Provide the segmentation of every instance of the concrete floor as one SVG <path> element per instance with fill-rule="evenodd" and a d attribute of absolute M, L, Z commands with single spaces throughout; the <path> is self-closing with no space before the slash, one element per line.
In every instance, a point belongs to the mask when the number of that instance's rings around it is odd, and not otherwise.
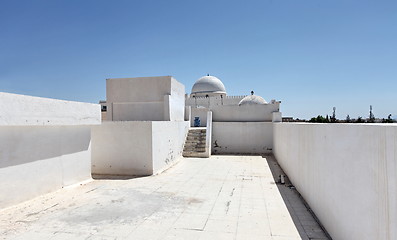
<path fill-rule="evenodd" d="M 186 158 L 167 171 L 155 176 L 120 180 L 96 180 L 48 194 L 4 210 L 0 211 L 0 235 L 2 239 L 190 239 L 270 239 L 275 240 L 298 239 L 327 239 L 324 233 L 310 214 L 295 191 L 284 185 L 275 184 L 272 173 L 278 176 L 280 170 L 273 157 L 264 158 L 257 156 L 214 156 L 208 159 Z"/>

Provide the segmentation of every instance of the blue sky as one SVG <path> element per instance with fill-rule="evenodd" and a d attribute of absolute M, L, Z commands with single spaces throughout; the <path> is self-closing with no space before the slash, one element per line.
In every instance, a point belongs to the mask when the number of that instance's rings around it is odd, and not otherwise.
<path fill-rule="evenodd" d="M 367 117 L 371 104 L 376 117 L 386 117 L 390 113 L 397 116 L 397 1 L 306 0 L 198 1 L 181 0 L 155 1 L 88 0 L 8 1 L 0 0 L 0 91 L 54 98 L 95 103 L 105 98 L 105 78 L 171 75 L 184 84 L 188 93 L 196 80 L 207 73 L 219 77 L 224 83 L 229 95 L 249 94 L 251 90 L 268 100 L 275 99 L 282 101 L 281 108 L 283 115 L 304 118 L 320 115 L 332 114 L 332 107 L 337 107 L 337 117 L 343 119 L 349 114 L 353 118 L 358 116 Z"/>

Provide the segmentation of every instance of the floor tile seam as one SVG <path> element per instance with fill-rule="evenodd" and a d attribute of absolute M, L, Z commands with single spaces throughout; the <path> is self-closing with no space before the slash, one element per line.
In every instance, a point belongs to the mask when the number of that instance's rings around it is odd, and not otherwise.
<path fill-rule="evenodd" d="M 198 190 L 197 188 L 197 190 L 194 194 L 193 196 L 197 196 L 198 192 L 200 192 L 200 191 L 206 184 L 204 180 L 203 182 L 199 188 Z M 188 213 L 186 211 L 187 209 L 186 206 L 182 212 L 182 214 L 184 213 Z"/>
<path fill-rule="evenodd" d="M 210 214 L 208 214 L 208 216 L 203 227 L 203 232 L 205 228 L 211 215 L 211 214 L 213 211 L 215 207 L 215 205 L 220 194 L 226 181 L 228 174 L 229 176 L 230 171 L 230 167 L 231 169 L 230 165 L 227 173 L 224 178 L 222 185 L 215 200 L 210 212 Z"/>
<path fill-rule="evenodd" d="M 198 174 L 202 171 L 204 170 L 205 166 L 206 165 L 202 166 L 199 170 L 195 171 L 195 174 L 190 176 L 187 181 L 182 182 L 184 183 L 177 189 L 181 189 L 184 186 L 189 182 L 193 180 L 197 175 Z M 164 187 L 164 186 L 170 184 L 168 183 L 169 182 L 165 183 L 161 186 L 153 191 L 153 192 L 157 192 L 160 189 Z M 189 163 L 184 163 L 187 164 Z"/>
<path fill-rule="evenodd" d="M 169 233 L 168 232 L 172 229 L 176 229 L 173 226 L 180 218 L 185 212 L 186 211 L 186 207 L 179 215 L 176 219 L 172 224 L 170 228 L 166 231 L 165 235 Z M 204 170 L 205 166 L 203 166 L 200 170 L 196 171 L 196 174 L 190 177 L 189 180 L 189 181 L 185 181 L 184 184 L 181 185 L 179 189 L 180 189 L 185 185 L 191 180 L 193 180 L 195 177 L 199 172 Z M 134 231 L 142 224 L 146 221 L 147 218 L 135 228 Z M 200 188 L 200 189 L 205 185 L 204 181 L 202 185 Z M 133 231 L 129 233 L 130 236 L 133 232 Z M 150 215 L 152 216 L 154 213 Z M 163 236 L 159 238 L 161 239 Z"/>
<path fill-rule="evenodd" d="M 204 187 L 205 185 L 206 187 L 206 181 L 203 181 L 199 189 L 195 192 L 193 196 L 197 196 L 197 195 Z"/>
<path fill-rule="evenodd" d="M 127 237 L 132 234 L 133 234 L 134 230 L 135 231 L 143 224 L 151 217 L 155 214 L 159 212 L 157 211 L 162 207 L 160 206 L 155 210 L 150 214 L 151 215 L 145 217 L 136 227 L 127 234 L 126 233 L 126 237 Z"/>
<path fill-rule="evenodd" d="M 268 225 L 269 231 L 270 229 L 270 235 L 273 236 L 272 229 L 270 222 L 270 218 L 267 205 L 266 203 L 266 199 L 264 196 L 263 200 L 265 201 L 265 206 L 264 206 L 266 213 Z M 261 179 L 260 184 L 262 189 L 264 189 L 264 186 L 262 181 Z M 278 191 L 278 188 L 277 189 Z"/>
<path fill-rule="evenodd" d="M 239 202 L 238 213 L 237 224 L 235 232 L 234 237 L 235 240 L 237 239 L 238 230 L 240 221 L 241 209 L 242 198 L 243 194 L 240 194 L 240 198 Z M 244 184 L 244 182 L 241 178 L 240 182 L 241 181 L 240 187 L 240 191 L 243 192 Z"/>
<path fill-rule="evenodd" d="M 165 231 L 164 235 L 164 236 L 161 236 L 158 238 L 156 239 L 161 240 L 164 238 L 165 235 L 166 237 L 168 233 L 173 229 L 177 229 L 178 228 L 174 228 L 175 223 L 180 219 L 184 212 L 185 211 L 181 212 L 175 220 L 175 221 L 172 222 L 171 227 L 170 227 Z"/>

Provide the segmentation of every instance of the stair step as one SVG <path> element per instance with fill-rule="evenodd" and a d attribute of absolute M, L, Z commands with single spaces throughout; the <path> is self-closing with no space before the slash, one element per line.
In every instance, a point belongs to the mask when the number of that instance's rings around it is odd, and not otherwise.
<path fill-rule="evenodd" d="M 205 151 L 199 151 L 201 152 L 197 151 L 187 151 L 183 153 L 183 156 L 191 156 L 196 155 L 205 154 Z"/>
<path fill-rule="evenodd" d="M 191 153 L 195 152 L 202 153 L 206 152 L 205 149 L 199 150 L 195 150 L 190 149 L 182 151 L 185 153 Z"/>
<path fill-rule="evenodd" d="M 184 148 L 183 151 L 205 151 L 205 147 L 203 148 Z"/>
<path fill-rule="evenodd" d="M 205 139 L 187 139 L 185 142 L 185 144 L 200 144 L 204 143 L 204 144 L 206 143 Z"/>
<path fill-rule="evenodd" d="M 189 129 L 189 132 L 206 132 L 206 129 Z"/>
<path fill-rule="evenodd" d="M 190 149 L 205 148 L 205 144 L 203 145 L 186 145 L 185 144 L 184 149 L 190 148 Z"/>
<path fill-rule="evenodd" d="M 188 133 L 188 136 L 206 136 L 206 133 Z"/>
<path fill-rule="evenodd" d="M 186 152 L 186 151 L 181 154 L 185 157 L 203 157 L 205 154 L 205 152 L 194 152 L 190 151 Z"/>
<path fill-rule="evenodd" d="M 204 130 L 196 131 L 192 130 L 194 131 L 190 130 L 189 129 L 189 133 L 198 134 L 204 134 L 207 132 Z"/>
<path fill-rule="evenodd" d="M 192 140 L 197 139 L 204 139 L 207 137 L 203 136 L 196 136 L 188 135 L 187 137 Z"/>
<path fill-rule="evenodd" d="M 206 138 L 204 137 L 193 137 L 189 136 L 188 135 L 187 140 L 198 140 L 203 141 L 204 139 L 204 142 Z"/>
<path fill-rule="evenodd" d="M 185 142 L 185 144 L 195 144 L 206 143 L 205 139 L 187 139 Z"/>
<path fill-rule="evenodd" d="M 193 137 L 197 137 L 206 136 L 206 134 L 190 134 L 189 132 L 188 136 Z"/>
<path fill-rule="evenodd" d="M 199 144 L 195 145 L 185 145 L 184 148 L 205 148 L 206 145 L 204 144 Z"/>
<path fill-rule="evenodd" d="M 182 156 L 186 157 L 203 157 L 203 154 L 205 154 L 206 148 L 206 130 L 205 128 L 203 129 L 189 129 L 188 133 L 183 150 Z"/>

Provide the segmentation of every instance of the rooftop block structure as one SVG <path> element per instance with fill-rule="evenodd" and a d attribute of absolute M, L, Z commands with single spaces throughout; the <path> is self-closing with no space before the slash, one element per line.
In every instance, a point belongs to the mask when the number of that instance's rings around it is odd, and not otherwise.
<path fill-rule="evenodd" d="M 185 115 L 185 86 L 170 76 L 162 76 L 158 77 L 118 78 L 106 80 L 106 102 L 100 103 L 107 108 L 106 119 L 103 124 L 92 128 L 93 141 L 92 170 L 93 174 L 100 175 L 145 176 L 158 173 L 168 168 L 182 156 L 183 145 L 189 126 L 189 121 L 184 121 Z"/>
<path fill-rule="evenodd" d="M 107 111 L 106 120 L 111 121 L 184 121 L 185 89 L 184 85 L 180 83 L 170 76 L 162 76 L 160 77 L 149 77 L 127 78 L 121 78 L 107 79 L 106 84 L 106 98 Z"/>

